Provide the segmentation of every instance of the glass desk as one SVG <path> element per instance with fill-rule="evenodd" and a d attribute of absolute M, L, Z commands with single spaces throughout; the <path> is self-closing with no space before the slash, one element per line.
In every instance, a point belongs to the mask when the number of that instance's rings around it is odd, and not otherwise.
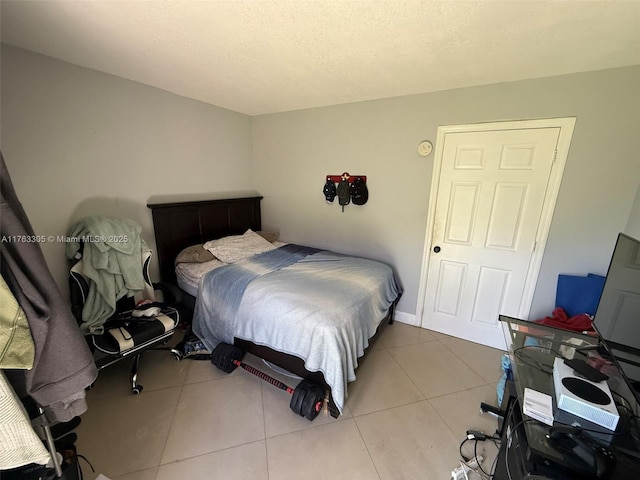
<path fill-rule="evenodd" d="M 640 478 L 640 433 L 637 416 L 640 415 L 640 406 L 626 379 L 619 368 L 605 343 L 598 337 L 556 328 L 500 315 L 510 349 L 510 356 L 513 373 L 515 392 L 518 400 L 517 417 L 524 419 L 515 427 L 524 429 L 528 451 L 527 455 L 538 457 L 548 465 L 563 464 L 563 455 L 549 444 L 547 437 L 550 427 L 538 421 L 528 421 L 529 417 L 523 414 L 522 409 L 524 389 L 529 388 L 549 395 L 553 398 L 554 418 L 558 419 L 560 413 L 562 424 L 572 424 L 576 422 L 592 436 L 610 447 L 615 453 L 617 462 L 615 472 L 608 478 Z M 553 376 L 553 364 L 556 357 L 583 359 L 596 364 L 601 372 L 609 376 L 608 383 L 620 417 L 615 433 L 600 427 L 605 432 L 593 432 L 588 430 L 592 427 L 581 418 L 556 409 Z M 509 474 L 513 478 L 526 478 L 526 476 Z M 561 475 L 556 478 L 570 478 Z"/>

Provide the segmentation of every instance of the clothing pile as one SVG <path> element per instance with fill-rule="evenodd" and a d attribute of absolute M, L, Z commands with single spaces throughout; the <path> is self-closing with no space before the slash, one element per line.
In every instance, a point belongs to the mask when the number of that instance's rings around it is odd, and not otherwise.
<path fill-rule="evenodd" d="M 49 456 L 31 427 L 31 420 L 24 407 L 24 399 L 32 399 L 43 412 L 43 420 L 48 423 L 67 422 L 86 411 L 85 389 L 94 383 L 98 372 L 92 355 L 76 321 L 50 273 L 36 235 L 16 194 L 3 157 L 0 152 L 1 167 L 0 176 L 1 201 L 0 206 L 0 265 L 2 280 L 0 284 L 0 369 L 0 391 L 3 399 L 0 403 L 0 470 L 13 468 L 31 463 L 45 464 Z"/>

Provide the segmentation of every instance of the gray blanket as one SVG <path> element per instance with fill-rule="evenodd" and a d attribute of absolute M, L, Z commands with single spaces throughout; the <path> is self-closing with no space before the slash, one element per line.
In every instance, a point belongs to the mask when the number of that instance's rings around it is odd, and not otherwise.
<path fill-rule="evenodd" d="M 288 245 L 209 272 L 201 280 L 194 315 L 193 330 L 211 350 L 220 342 L 232 343 L 235 336 L 304 359 L 308 371 L 321 371 L 332 390 L 332 396 L 339 410 L 343 409 L 347 383 L 355 380 L 355 370 L 358 358 L 363 355 L 370 339 L 400 293 L 390 267 L 381 262 L 338 254 L 326 251 L 309 250 L 295 245 Z"/>

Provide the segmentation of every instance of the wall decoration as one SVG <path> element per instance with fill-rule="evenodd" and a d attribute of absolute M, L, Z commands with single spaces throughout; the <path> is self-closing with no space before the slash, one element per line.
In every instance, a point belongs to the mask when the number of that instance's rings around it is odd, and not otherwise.
<path fill-rule="evenodd" d="M 352 202 L 355 205 L 364 205 L 368 200 L 368 189 L 366 185 L 367 177 L 364 175 L 350 175 L 347 171 L 340 175 L 327 175 L 325 184 L 323 188 L 323 193 L 327 202 L 332 204 L 337 196 L 338 202 L 344 213 L 344 207 Z"/>

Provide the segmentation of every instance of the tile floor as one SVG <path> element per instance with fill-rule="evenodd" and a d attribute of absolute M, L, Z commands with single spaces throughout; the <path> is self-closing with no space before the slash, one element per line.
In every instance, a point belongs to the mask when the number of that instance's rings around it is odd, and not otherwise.
<path fill-rule="evenodd" d="M 469 428 L 493 434 L 497 425 L 493 417 L 480 414 L 480 401 L 496 405 L 495 387 L 500 378 L 500 351 L 397 322 L 388 327 L 359 366 L 356 382 L 351 384 L 344 414 L 337 420 L 322 412 L 312 423 L 293 414 L 289 408 L 289 395 L 239 368 L 228 376 L 207 362 L 187 359 L 178 363 L 169 352 L 148 352 L 141 360 L 139 380 L 145 387 L 140 396 L 131 395 L 128 383 L 129 362 L 121 362 L 101 372 L 95 386 L 87 395 L 89 407 L 78 430 L 78 451 L 89 459 L 95 468 L 95 474 L 83 463 L 85 479 L 92 480 L 100 473 L 114 480 L 233 479 L 270 480 L 303 478 L 395 480 L 402 479 L 447 479 L 459 461 L 458 447 Z M 246 361 L 295 387 L 297 381 L 272 371 L 256 357 L 246 356 Z M 488 471 L 497 452 L 493 443 L 479 444 L 479 453 L 485 456 L 484 466 Z"/>

